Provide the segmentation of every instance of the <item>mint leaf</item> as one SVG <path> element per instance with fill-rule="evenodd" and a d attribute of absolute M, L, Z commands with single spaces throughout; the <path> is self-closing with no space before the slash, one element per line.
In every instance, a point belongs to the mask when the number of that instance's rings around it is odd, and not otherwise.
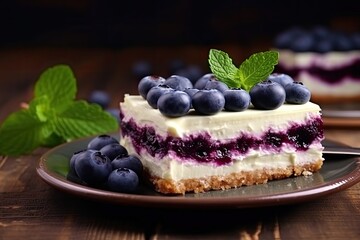
<path fill-rule="evenodd" d="M 33 116 L 29 110 L 25 109 L 13 113 L 7 117 L 3 123 L 0 128 L 0 155 L 11 155 L 15 156 L 19 155 L 23 153 L 29 153 L 41 144 L 43 136 L 41 130 L 44 125 L 37 117 Z"/>
<path fill-rule="evenodd" d="M 76 80 L 70 68 L 65 65 L 59 65 L 48 69 L 43 73 L 35 84 L 34 97 L 30 102 L 27 108 L 11 114 L 5 120 L 0 127 L 0 155 L 7 155 L 16 156 L 33 151 L 36 148 L 40 146 L 53 146 L 76 138 L 114 131 L 118 129 L 118 120 L 107 112 L 102 109 L 99 105 L 93 104 L 89 104 L 84 101 L 75 101 L 76 89 Z"/>
<path fill-rule="evenodd" d="M 241 88 L 248 91 L 256 84 L 264 80 L 271 74 L 274 69 L 274 67 L 278 62 L 279 53 L 275 51 L 271 51 L 256 53 L 252 55 L 246 60 L 241 64 L 239 68 L 236 68 L 228 54 L 220 50 L 210 49 L 209 56 L 209 62 L 210 68 L 212 72 L 216 77 L 220 81 L 224 82 L 230 88 Z"/>
<path fill-rule="evenodd" d="M 220 50 L 212 49 L 210 49 L 209 56 L 209 62 L 210 68 L 212 72 L 218 80 L 222 81 L 230 87 L 238 87 L 240 86 L 236 80 L 237 68 L 233 63 L 231 58 L 230 58 L 228 54 Z"/>
<path fill-rule="evenodd" d="M 41 97 L 46 95 L 49 100 L 49 104 L 54 108 L 58 108 L 65 107 L 67 104 L 75 99 L 77 89 L 76 84 L 76 80 L 70 67 L 65 65 L 59 65 L 49 68 L 42 73 L 36 83 L 34 92 L 35 98 Z"/>
<path fill-rule="evenodd" d="M 114 131 L 118 129 L 118 122 L 116 118 L 115 118 L 107 112 L 103 111 L 99 105 L 95 104 L 90 104 L 84 101 L 77 101 L 69 105 L 67 109 L 56 116 L 52 121 L 54 128 L 54 132 L 58 135 L 64 137 L 68 141 L 77 138 L 103 133 Z"/>
<path fill-rule="evenodd" d="M 246 90 L 249 91 L 253 85 L 257 83 L 266 79 L 274 70 L 274 66 L 278 63 L 278 52 L 274 51 L 263 52 L 254 54 L 248 59 L 243 62 L 240 66 L 237 74 L 241 82 L 241 87 Z"/>

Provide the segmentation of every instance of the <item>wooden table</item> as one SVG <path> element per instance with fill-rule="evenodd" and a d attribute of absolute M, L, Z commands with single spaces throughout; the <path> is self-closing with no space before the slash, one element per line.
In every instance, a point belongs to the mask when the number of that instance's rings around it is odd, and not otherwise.
<path fill-rule="evenodd" d="M 135 207 L 121 206 L 81 199 L 54 189 L 39 178 L 36 172 L 39 157 L 50 149 L 40 147 L 31 154 L 19 157 L 0 157 L 0 239 L 185 239 L 355 239 L 360 236 L 360 183 L 343 191 L 309 202 L 292 205 L 243 209 L 162 209 L 148 207 Z M 141 56 L 147 59 L 153 58 L 157 65 L 154 70 L 165 75 L 164 66 L 171 57 L 182 57 L 188 61 L 206 65 L 207 48 L 198 48 L 196 53 L 190 47 L 173 50 L 167 49 L 90 50 L 82 49 L 24 49 L 2 50 L 0 56 L 0 123 L 11 112 L 18 110 L 21 103 L 29 100 L 32 96 L 33 86 L 39 75 L 44 69 L 58 63 L 70 64 L 78 80 L 78 98 L 86 98 L 93 89 L 104 89 L 112 95 L 111 107 L 117 107 L 117 103 L 122 99 L 125 92 L 136 93 L 136 81 L 131 73 L 131 65 L 136 58 Z M 326 128 L 325 133 L 327 138 L 339 141 L 360 148 L 360 128 Z"/>

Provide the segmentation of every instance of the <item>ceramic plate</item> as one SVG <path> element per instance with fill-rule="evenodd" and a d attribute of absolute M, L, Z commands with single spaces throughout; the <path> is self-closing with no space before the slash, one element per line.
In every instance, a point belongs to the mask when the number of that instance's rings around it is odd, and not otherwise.
<path fill-rule="evenodd" d="M 139 190 L 136 194 L 127 194 L 112 192 L 80 185 L 67 180 L 66 177 L 69 167 L 69 160 L 73 153 L 86 147 L 91 138 L 86 138 L 65 144 L 59 146 L 49 151 L 41 157 L 37 170 L 38 175 L 47 183 L 55 188 L 70 194 L 89 199 L 124 205 L 151 207 L 186 208 L 200 207 L 225 208 L 235 207 L 240 208 L 258 207 L 275 205 L 292 204 L 311 200 L 346 189 L 360 181 L 360 157 L 341 155 L 326 155 L 323 167 L 320 171 L 310 176 L 304 176 L 296 177 L 280 180 L 271 181 L 266 184 L 242 187 L 235 189 L 220 191 L 213 191 L 195 194 L 191 193 L 183 195 L 167 196 L 157 193 L 148 186 L 141 186 Z M 324 144 L 330 144 L 325 141 Z"/>

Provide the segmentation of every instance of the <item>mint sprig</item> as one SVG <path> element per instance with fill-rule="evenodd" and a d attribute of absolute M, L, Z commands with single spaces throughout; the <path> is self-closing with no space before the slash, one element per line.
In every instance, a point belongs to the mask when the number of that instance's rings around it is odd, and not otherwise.
<path fill-rule="evenodd" d="M 237 68 L 233 63 L 231 59 L 228 54 L 220 50 L 215 49 L 211 49 L 209 53 L 209 63 L 211 71 L 215 75 L 218 80 L 223 82 L 231 88 L 241 88 L 248 91 L 256 84 L 266 79 L 273 71 L 275 66 L 278 62 L 279 53 L 275 51 L 268 51 L 264 52 L 256 53 L 252 55 L 247 59 Z"/>
<path fill-rule="evenodd" d="M 44 71 L 39 78 L 35 85 L 34 92 L 34 97 L 28 105 L 28 108 L 22 109 L 9 115 L 0 126 L 0 155 L 16 156 L 28 153 L 41 146 L 53 146 L 82 137 L 114 131 L 118 130 L 118 124 L 117 119 L 96 104 L 90 104 L 84 100 L 75 100 L 77 89 L 76 84 L 76 80 L 70 67 L 65 65 L 58 65 Z"/>

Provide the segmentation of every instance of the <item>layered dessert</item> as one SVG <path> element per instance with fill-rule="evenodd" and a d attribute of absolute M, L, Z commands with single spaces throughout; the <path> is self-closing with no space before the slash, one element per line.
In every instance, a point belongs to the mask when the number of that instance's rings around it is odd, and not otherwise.
<path fill-rule="evenodd" d="M 126 95 L 121 105 L 121 143 L 130 153 L 137 154 L 141 160 L 150 181 L 158 192 L 169 194 L 183 194 L 187 192 L 202 192 L 210 190 L 225 189 L 246 185 L 261 184 L 270 180 L 286 178 L 292 176 L 308 175 L 320 169 L 323 162 L 321 141 L 323 137 L 322 123 L 319 106 L 310 102 L 299 105 L 285 104 L 275 110 L 267 111 L 250 108 L 242 112 L 232 112 L 222 111 L 212 116 L 202 116 L 195 113 L 191 110 L 186 116 L 179 118 L 170 118 L 163 115 L 153 108 L 140 95 Z"/>
<path fill-rule="evenodd" d="M 125 94 L 124 101 L 120 103 L 120 123 L 121 131 L 120 142 L 130 154 L 138 156 L 142 163 L 148 180 L 154 187 L 156 191 L 166 194 L 184 194 L 188 192 L 201 192 L 240 187 L 246 185 L 262 184 L 272 180 L 304 175 L 310 175 L 320 169 L 323 163 L 322 151 L 323 125 L 320 106 L 310 102 L 311 93 L 303 84 L 295 81 L 289 75 L 276 73 L 272 74 L 273 66 L 277 64 L 278 53 L 273 51 L 254 54 L 237 68 L 227 54 L 219 50 L 211 49 L 209 55 L 209 62 L 212 73 L 207 74 L 196 81 L 194 85 L 186 77 L 174 75 L 167 78 L 156 76 L 146 76 L 138 84 L 139 95 Z"/>
<path fill-rule="evenodd" d="M 276 36 L 274 45 L 278 50 L 280 54 L 279 63 L 275 70 L 281 72 L 291 75 L 295 80 L 303 82 L 312 92 L 312 100 L 321 103 L 360 101 L 360 33 L 348 33 L 337 31 L 324 27 L 320 26 L 309 29 L 294 28 L 286 30 Z"/>

